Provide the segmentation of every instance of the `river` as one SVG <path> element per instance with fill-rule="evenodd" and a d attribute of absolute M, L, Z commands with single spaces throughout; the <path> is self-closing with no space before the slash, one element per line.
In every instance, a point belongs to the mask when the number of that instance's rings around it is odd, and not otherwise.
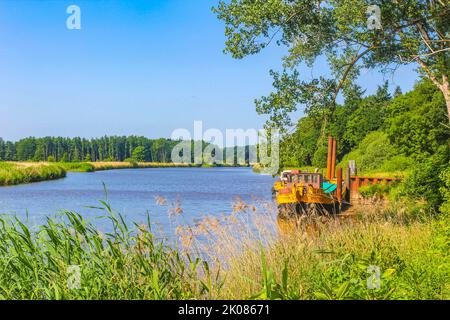
<path fill-rule="evenodd" d="M 105 185 L 107 192 L 107 199 L 113 209 L 125 215 L 127 221 L 139 223 L 146 221 L 147 211 L 150 215 L 151 221 L 167 229 L 170 223 L 169 212 L 173 212 L 174 208 L 182 208 L 176 214 L 181 217 L 182 224 L 190 224 L 205 216 L 217 216 L 231 213 L 237 197 L 248 203 L 259 203 L 271 200 L 271 188 L 274 180 L 271 176 L 255 174 L 250 168 L 154 168 L 150 169 L 132 169 L 101 171 L 90 173 L 69 173 L 65 179 L 8 187 L 0 187 L 0 214 L 16 215 L 35 224 L 44 223 L 46 216 L 53 216 L 64 210 L 76 211 L 89 219 L 102 215 L 101 211 L 88 207 L 99 206 L 99 200 L 106 200 Z"/>

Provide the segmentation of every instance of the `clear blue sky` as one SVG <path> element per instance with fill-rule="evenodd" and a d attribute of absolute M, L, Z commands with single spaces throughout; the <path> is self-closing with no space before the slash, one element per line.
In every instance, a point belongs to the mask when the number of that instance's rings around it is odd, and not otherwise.
<path fill-rule="evenodd" d="M 132 1 L 94 0 L 88 1 L 0 0 L 0 137 L 15 140 L 28 136 L 72 136 L 95 137 L 105 135 L 142 135 L 153 138 L 170 136 L 175 128 L 185 128 L 192 130 L 194 120 L 203 120 L 205 128 L 260 128 L 265 120 L 254 111 L 253 100 L 271 91 L 270 68 L 280 70 L 283 51 L 274 45 L 258 55 L 241 60 L 234 60 L 222 53 L 224 46 L 224 26 L 210 10 L 217 0 L 160 0 Z M 391 79 L 404 90 L 410 90 L 417 78 L 411 67 L 403 67 Z M 76 3 L 81 9 L 82 30 L 67 30 L 66 25 L 66 7 Z M 382 75 L 371 72 L 361 75 L 360 83 L 371 93 L 383 79 Z M 313 73 L 323 73 L 324 66 L 318 63 Z M 309 71 L 304 77 L 312 76 Z"/>

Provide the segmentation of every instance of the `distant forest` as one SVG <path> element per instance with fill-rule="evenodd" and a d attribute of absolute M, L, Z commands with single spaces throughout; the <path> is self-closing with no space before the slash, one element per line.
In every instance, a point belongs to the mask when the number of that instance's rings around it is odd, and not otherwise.
<path fill-rule="evenodd" d="M 29 137 L 16 142 L 6 141 L 0 138 L 0 161 L 50 161 L 63 162 L 102 161 L 126 161 L 130 159 L 147 162 L 171 162 L 171 157 L 172 149 L 181 141 L 162 138 L 158 139 L 150 139 L 145 137 L 131 136 L 106 136 L 101 138 L 89 139 L 77 137 L 73 138 L 53 137 L 47 137 L 41 138 Z M 245 152 L 245 159 L 249 159 L 248 155 L 250 147 L 235 147 L 234 150 L 235 155 Z M 225 160 L 227 149 L 222 150 Z M 209 144 L 203 141 L 203 148 Z"/>

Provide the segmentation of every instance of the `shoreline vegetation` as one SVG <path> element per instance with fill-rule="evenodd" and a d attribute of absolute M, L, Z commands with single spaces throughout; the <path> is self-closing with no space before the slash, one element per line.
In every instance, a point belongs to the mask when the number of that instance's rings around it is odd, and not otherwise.
<path fill-rule="evenodd" d="M 37 299 L 42 300 L 103 299 L 197 299 L 256 299 L 260 300 L 283 299 L 312 299 L 317 300 L 340 299 L 362 299 L 379 300 L 402 299 L 450 299 L 449 220 L 449 215 L 417 214 L 411 206 L 380 208 L 376 206 L 361 208 L 351 219 L 317 216 L 299 221 L 278 221 L 270 210 L 255 212 L 250 204 L 238 203 L 231 215 L 221 218 L 207 217 L 194 228 L 187 226 L 176 231 L 181 243 L 176 246 L 165 244 L 152 233 L 150 219 L 128 226 L 120 213 L 114 211 L 107 202 L 101 201 L 105 215 L 101 224 L 104 229 L 108 224 L 113 231 L 106 233 L 77 213 L 67 211 L 60 217 L 48 219 L 44 225 L 28 227 L 27 222 L 16 217 L 0 216 L 0 250 L 6 254 L 0 261 L 0 299 Z M 74 266 L 79 268 L 79 288 L 71 288 L 71 271 Z M 373 284 L 368 282 L 375 273 Z"/>
<path fill-rule="evenodd" d="M 129 169 L 160 168 L 201 168 L 224 167 L 247 167 L 242 165 L 213 165 L 205 164 L 201 165 L 193 164 L 171 163 L 155 162 L 137 162 L 133 161 L 125 162 L 105 162 L 67 162 L 63 163 L 53 162 L 0 162 L 0 186 L 8 186 L 53 180 L 64 178 L 66 177 L 67 172 L 91 172 L 108 170 Z"/>
<path fill-rule="evenodd" d="M 46 163 L 22 163 L 0 162 L 0 186 L 6 186 L 31 183 L 58 179 L 66 177 L 66 171 L 63 167 Z"/>

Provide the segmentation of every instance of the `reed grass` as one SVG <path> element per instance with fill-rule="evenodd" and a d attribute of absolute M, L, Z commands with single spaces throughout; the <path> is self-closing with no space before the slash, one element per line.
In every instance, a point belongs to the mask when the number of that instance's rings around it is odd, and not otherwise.
<path fill-rule="evenodd" d="M 95 171 L 107 170 L 118 169 L 143 168 L 202 168 L 225 167 L 239 167 L 239 165 L 217 164 L 199 164 L 162 162 L 128 162 L 89 162 L 89 165 L 92 165 Z"/>
<path fill-rule="evenodd" d="M 200 260 L 191 258 L 187 255 L 182 256 L 175 250 L 156 240 L 147 224 L 135 225 L 134 232 L 125 222 L 122 216 L 113 212 L 107 202 L 102 202 L 103 218 L 102 225 L 109 224 L 111 232 L 102 232 L 93 224 L 87 221 L 79 214 L 67 211 L 58 217 L 48 219 L 44 225 L 31 228 L 17 218 L 5 216 L 0 218 L 0 299 L 96 299 L 186 299 L 202 295 L 204 291 L 197 275 L 202 266 Z M 73 267 L 79 267 L 80 272 L 78 280 L 72 278 Z"/>
<path fill-rule="evenodd" d="M 138 162 L 60 162 L 56 163 L 46 162 L 0 162 L 0 186 L 5 186 L 52 180 L 66 177 L 66 172 L 88 172 L 123 169 L 150 168 L 186 168 L 195 167 L 199 168 L 221 167 L 227 167 L 230 165 L 203 165 L 179 163 Z"/>
<path fill-rule="evenodd" d="M 148 216 L 145 223 L 128 225 L 123 216 L 112 210 L 107 202 L 101 201 L 100 209 L 103 215 L 93 223 L 74 212 L 66 211 L 61 216 L 47 219 L 42 226 L 29 227 L 27 222 L 14 217 L 0 216 L 0 299 L 450 299 L 450 293 L 450 227 L 448 215 L 435 216 L 423 211 L 420 220 L 397 207 L 376 206 L 354 208 L 352 216 L 340 217 L 310 215 L 289 221 L 277 219 L 273 204 L 260 201 L 248 203 L 238 199 L 235 203 L 231 214 L 214 217 L 208 216 L 192 225 L 185 225 L 180 202 L 169 207 L 166 199 L 158 196 L 155 201 L 162 206 L 168 206 L 168 213 L 175 228 L 179 244 L 168 245 L 154 236 Z M 80 288 L 68 287 L 71 266 L 79 266 L 81 271 Z M 380 288 L 368 288 L 372 268 L 380 268 Z"/>
<path fill-rule="evenodd" d="M 74 162 L 76 163 L 70 162 L 66 162 L 62 163 L 58 163 L 57 165 L 63 168 L 67 171 L 74 172 L 93 172 L 95 171 L 95 167 L 90 163 L 82 162 Z"/>
<path fill-rule="evenodd" d="M 89 164 L 93 166 L 95 171 L 107 170 L 118 169 L 143 168 L 179 168 L 194 167 L 198 166 L 194 164 L 174 163 L 170 163 L 148 162 L 138 162 L 132 163 L 134 162 L 90 162 Z"/>
<path fill-rule="evenodd" d="M 0 162 L 0 186 L 4 186 L 13 185 L 36 182 L 51 180 L 62 178 L 66 176 L 66 170 L 59 166 L 46 163 L 20 163 Z"/>
<path fill-rule="evenodd" d="M 214 299 L 392 299 L 450 299 L 450 236 L 449 217 L 445 215 L 438 218 L 422 211 L 423 217 L 413 216 L 401 208 L 374 204 L 353 209 L 353 214 L 345 217 L 310 216 L 300 218 L 294 222 L 276 219 L 268 207 L 260 213 L 254 205 L 238 204 L 232 215 L 219 218 L 207 218 L 195 227 L 184 228 L 178 231 L 188 253 L 192 248 L 207 255 L 205 259 L 211 262 L 210 268 L 216 272 L 220 269 L 223 282 L 218 282 L 221 290 L 212 290 Z M 379 268 L 380 288 L 367 287 L 375 268 Z"/>

